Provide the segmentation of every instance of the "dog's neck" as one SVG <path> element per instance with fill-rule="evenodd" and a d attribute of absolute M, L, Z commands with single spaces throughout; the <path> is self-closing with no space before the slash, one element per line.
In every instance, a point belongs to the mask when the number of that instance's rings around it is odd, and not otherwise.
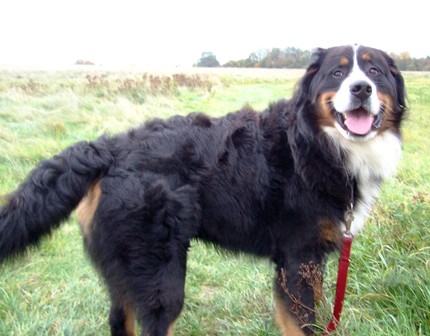
<path fill-rule="evenodd" d="M 358 142 L 351 141 L 344 138 L 333 128 L 326 128 L 324 131 L 332 141 L 333 144 L 341 149 L 345 152 L 345 167 L 351 176 L 355 178 L 357 182 L 358 201 L 354 209 L 354 219 L 351 230 L 354 235 L 362 229 L 370 211 L 374 198 L 378 195 L 381 183 L 385 179 L 393 175 L 396 170 L 397 164 L 401 156 L 401 142 L 399 136 L 391 132 L 387 131 L 368 141 Z"/>

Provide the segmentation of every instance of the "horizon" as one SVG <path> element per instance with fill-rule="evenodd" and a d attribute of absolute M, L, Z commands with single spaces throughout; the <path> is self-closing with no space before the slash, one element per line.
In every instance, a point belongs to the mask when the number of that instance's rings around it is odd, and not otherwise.
<path fill-rule="evenodd" d="M 177 64 L 167 62 L 163 65 L 158 62 L 154 64 L 141 63 L 137 62 L 128 64 L 120 62 L 118 63 L 110 63 L 104 64 L 95 60 L 82 58 L 78 58 L 72 62 L 71 57 L 69 63 L 63 62 L 59 62 L 47 63 L 42 61 L 38 63 L 30 61 L 28 62 L 0 62 L 0 69 L 18 69 L 58 68 L 71 67 L 92 68 L 96 67 L 107 68 L 146 68 L 150 70 L 174 69 L 185 69 L 195 67 L 197 62 L 203 57 L 203 54 L 212 51 L 204 51 L 194 60 L 187 63 Z M 237 61 L 247 59 L 252 53 L 264 49 L 262 48 L 257 48 L 246 56 L 239 59 L 226 59 L 223 61 L 219 61 L 218 55 L 214 53 L 212 54 L 216 57 L 220 64 L 218 67 L 224 67 L 229 61 Z M 406 50 L 396 53 L 388 50 L 384 50 L 385 52 L 399 56 L 404 53 L 406 53 L 413 59 L 425 59 L 430 57 L 430 56 L 416 57 Z M 296 48 L 304 51 L 313 52 L 313 49 L 303 49 L 292 46 L 282 47 L 275 47 L 269 48 L 263 48 L 269 52 L 274 49 L 284 50 L 288 48 Z"/>

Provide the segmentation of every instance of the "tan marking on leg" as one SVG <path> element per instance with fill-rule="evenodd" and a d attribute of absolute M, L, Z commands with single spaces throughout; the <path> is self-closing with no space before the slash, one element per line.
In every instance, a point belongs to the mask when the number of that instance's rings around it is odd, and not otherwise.
<path fill-rule="evenodd" d="M 176 321 L 175 321 L 171 323 L 168 330 L 167 335 L 168 336 L 174 336 L 174 331 L 173 333 L 174 326 Z"/>
<path fill-rule="evenodd" d="M 321 304 L 325 304 L 326 303 L 326 299 L 323 293 L 323 283 L 321 280 L 319 283 L 315 283 L 313 287 L 314 291 L 314 302 L 315 306 L 317 306 Z"/>
<path fill-rule="evenodd" d="M 87 240 L 91 240 L 91 235 L 94 228 L 94 216 L 99 204 L 100 198 L 102 193 L 99 182 L 97 180 L 90 188 L 87 194 L 81 201 L 78 206 L 76 210 L 77 216 L 78 221 L 80 225 L 82 233 Z"/>
<path fill-rule="evenodd" d="M 288 311 L 289 310 L 285 307 L 285 303 L 279 298 L 275 298 L 275 315 L 277 324 L 283 336 L 304 336 L 304 333 L 299 327 L 294 319 Z"/>
<path fill-rule="evenodd" d="M 136 318 L 135 311 L 132 305 L 128 303 L 124 305 L 125 321 L 125 328 L 127 335 L 128 336 L 136 336 L 135 328 L 136 324 Z"/>

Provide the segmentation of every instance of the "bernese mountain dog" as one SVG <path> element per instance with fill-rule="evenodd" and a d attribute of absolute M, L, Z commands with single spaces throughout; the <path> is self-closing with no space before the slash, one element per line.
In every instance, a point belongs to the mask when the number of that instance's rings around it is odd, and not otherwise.
<path fill-rule="evenodd" d="M 19 254 L 56 228 L 76 209 L 88 255 L 106 283 L 111 299 L 109 322 L 112 335 L 135 335 L 135 321 L 140 322 L 144 336 L 173 335 L 173 326 L 183 307 L 187 254 L 192 238 L 228 249 L 270 258 L 275 267 L 274 286 L 276 320 L 283 335 L 311 335 L 315 321 L 314 302 L 321 294 L 322 276 L 326 255 L 339 249 L 345 228 L 344 213 L 352 209 L 354 218 L 349 229 L 354 236 L 362 229 L 383 179 L 393 173 L 401 153 L 400 126 L 406 110 L 404 81 L 393 60 L 384 51 L 357 45 L 316 50 L 291 99 L 278 101 L 262 112 L 257 112 L 248 107 L 216 119 L 201 113 L 152 120 L 126 133 L 77 143 L 50 159 L 41 161 L 17 190 L 6 198 L 0 210 L 0 262 L 11 256 Z"/>

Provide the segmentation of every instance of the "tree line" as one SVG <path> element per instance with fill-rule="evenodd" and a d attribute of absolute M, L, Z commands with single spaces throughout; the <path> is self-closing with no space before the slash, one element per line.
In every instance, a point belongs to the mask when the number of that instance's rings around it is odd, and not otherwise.
<path fill-rule="evenodd" d="M 259 49 L 251 53 L 246 59 L 236 60 L 232 60 L 222 65 L 220 63 L 217 59 L 215 54 L 211 52 L 204 52 L 201 57 L 195 65 L 198 67 L 228 67 L 251 68 L 305 68 L 309 65 L 312 53 L 311 51 L 292 47 L 290 47 L 283 49 L 279 48 L 267 49 Z M 412 58 L 408 52 L 403 52 L 399 54 L 391 53 L 389 54 L 395 61 L 400 70 L 405 71 L 430 71 L 430 56 L 423 58 Z"/>

